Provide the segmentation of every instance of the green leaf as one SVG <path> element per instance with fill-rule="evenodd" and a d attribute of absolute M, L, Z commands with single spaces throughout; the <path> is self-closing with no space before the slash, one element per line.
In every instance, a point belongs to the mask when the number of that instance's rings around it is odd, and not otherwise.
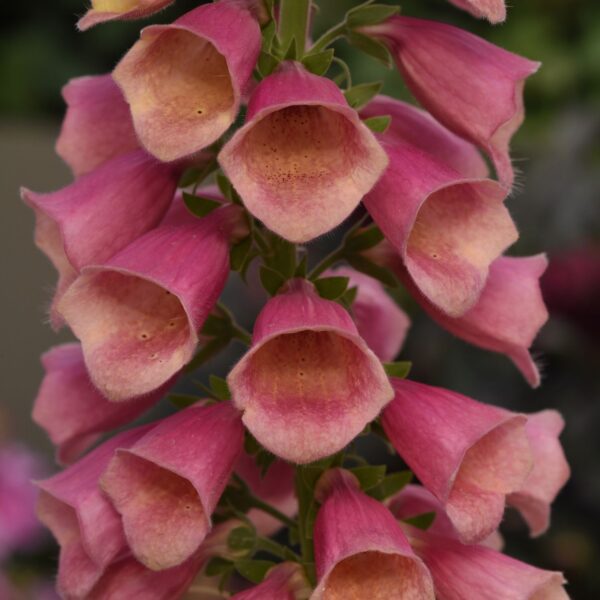
<path fill-rule="evenodd" d="M 277 564 L 271 561 L 261 560 L 241 559 L 234 562 L 234 565 L 239 574 L 253 583 L 257 584 L 263 581 L 264 578 L 269 569 Z"/>
<path fill-rule="evenodd" d="M 260 271 L 260 279 L 263 286 L 266 291 L 273 297 L 285 282 L 285 279 L 277 272 L 265 266 L 261 266 Z"/>
<path fill-rule="evenodd" d="M 294 244 L 277 236 L 273 236 L 272 245 L 272 252 L 267 261 L 268 267 L 282 275 L 286 280 L 294 276 L 296 265 L 296 248 Z"/>
<path fill-rule="evenodd" d="M 361 489 L 366 491 L 380 484 L 384 479 L 386 471 L 386 465 L 376 466 L 368 465 L 370 466 L 361 466 L 349 469 L 357 478 L 360 484 Z"/>
<path fill-rule="evenodd" d="M 347 309 L 350 309 L 356 298 L 358 291 L 358 286 L 353 286 L 345 291 L 339 300 Z"/>
<path fill-rule="evenodd" d="M 320 296 L 323 298 L 331 300 L 335 300 L 341 297 L 346 290 L 349 282 L 349 277 L 334 276 L 317 279 L 314 283 Z"/>
<path fill-rule="evenodd" d="M 390 271 L 372 262 L 366 258 L 358 254 L 349 254 L 346 258 L 351 266 L 357 270 L 370 276 L 378 280 L 388 287 L 396 287 L 397 281 Z"/>
<path fill-rule="evenodd" d="M 230 253 L 230 266 L 233 271 L 241 271 L 247 258 L 252 245 L 252 236 L 250 234 L 232 247 Z"/>
<path fill-rule="evenodd" d="M 178 183 L 178 188 L 185 188 L 195 184 L 202 171 L 199 167 L 190 167 L 184 171 Z"/>
<path fill-rule="evenodd" d="M 233 200 L 233 189 L 232 185 L 226 176 L 220 173 L 216 177 L 216 181 L 219 189 L 225 198 L 231 201 Z"/>
<path fill-rule="evenodd" d="M 305 278 L 307 274 L 307 256 L 308 255 L 304 254 L 294 273 L 295 278 L 296 277 L 300 277 Z"/>
<path fill-rule="evenodd" d="M 378 82 L 358 84 L 352 87 L 345 92 L 344 95 L 349 105 L 358 110 L 369 102 L 374 96 L 378 94 L 382 87 L 383 82 L 379 81 Z"/>
<path fill-rule="evenodd" d="M 183 409 L 188 407 L 196 403 L 200 398 L 196 396 L 185 394 L 169 394 L 168 399 L 175 407 L 179 409 Z"/>
<path fill-rule="evenodd" d="M 322 77 L 329 69 L 334 56 L 334 50 L 330 48 L 321 52 L 306 55 L 302 60 L 302 63 L 308 71 Z"/>
<path fill-rule="evenodd" d="M 260 444 L 257 441 L 247 430 L 244 442 L 244 448 L 247 453 L 251 455 L 257 454 L 261 448 Z"/>
<path fill-rule="evenodd" d="M 267 450 L 261 449 L 256 456 L 256 465 L 260 468 L 261 474 L 261 478 L 265 476 L 267 472 L 270 467 L 274 462 L 276 460 L 276 456 Z"/>
<path fill-rule="evenodd" d="M 403 379 L 407 377 L 412 367 L 412 361 L 399 361 L 397 362 L 384 363 L 384 367 L 385 371 L 388 376 Z"/>
<path fill-rule="evenodd" d="M 215 375 L 209 375 L 209 384 L 211 389 L 216 397 L 221 400 L 231 400 L 231 394 L 227 384 L 226 380 Z"/>
<path fill-rule="evenodd" d="M 376 116 L 368 118 L 363 120 L 363 123 L 368 127 L 374 132 L 379 133 L 384 133 L 388 128 L 391 122 L 391 116 L 387 115 L 381 116 Z"/>
<path fill-rule="evenodd" d="M 230 549 L 238 552 L 243 551 L 249 552 L 253 550 L 256 544 L 256 531 L 246 526 L 241 526 L 233 529 L 229 534 L 227 540 L 227 544 Z"/>
<path fill-rule="evenodd" d="M 231 568 L 232 562 L 223 558 L 219 557 L 213 557 L 206 566 L 205 571 L 206 575 L 213 576 L 221 574 L 225 572 Z"/>
<path fill-rule="evenodd" d="M 269 52 L 261 51 L 258 59 L 257 66 L 258 70 L 260 74 L 263 78 L 273 73 L 273 72 L 279 63 L 278 59 Z"/>
<path fill-rule="evenodd" d="M 262 50 L 268 54 L 271 50 L 271 49 L 276 32 L 276 24 L 274 20 L 271 20 L 262 30 Z"/>
<path fill-rule="evenodd" d="M 221 203 L 211 198 L 194 195 L 183 191 L 183 200 L 188 210 L 194 215 L 200 217 L 204 217 L 221 205 Z"/>
<path fill-rule="evenodd" d="M 381 501 L 394 495 L 406 486 L 412 479 L 412 472 L 405 470 L 387 475 L 378 485 L 370 489 L 367 494 Z"/>
<path fill-rule="evenodd" d="M 433 523 L 436 517 L 436 512 L 426 512 L 406 519 L 402 519 L 402 521 L 423 530 L 427 530 Z"/>
<path fill-rule="evenodd" d="M 214 356 L 228 345 L 231 338 L 228 337 L 224 338 L 216 338 L 209 341 L 206 345 L 201 348 L 198 352 L 186 366 L 185 368 L 186 372 L 192 372 L 207 361 Z"/>
<path fill-rule="evenodd" d="M 232 327 L 231 320 L 227 317 L 222 317 L 210 314 L 207 318 L 201 330 L 202 335 L 213 337 L 225 337 L 230 336 Z"/>
<path fill-rule="evenodd" d="M 346 23 L 349 28 L 354 28 L 364 26 L 375 25 L 400 12 L 400 6 L 393 6 L 382 4 L 371 4 L 356 7 L 348 12 L 346 18 Z"/>
<path fill-rule="evenodd" d="M 385 66 L 390 69 L 393 65 L 393 61 L 390 52 L 384 44 L 372 38 L 352 30 L 348 35 L 348 40 L 351 45 L 381 62 Z"/>
<path fill-rule="evenodd" d="M 358 253 L 371 248 L 380 243 L 384 239 L 384 235 L 376 225 L 372 225 L 364 229 L 360 229 L 350 236 L 344 241 L 344 249 L 350 252 Z"/>

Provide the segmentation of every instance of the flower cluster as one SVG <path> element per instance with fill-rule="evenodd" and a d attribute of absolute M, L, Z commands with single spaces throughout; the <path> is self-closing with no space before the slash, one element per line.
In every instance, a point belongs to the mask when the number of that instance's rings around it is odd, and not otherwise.
<path fill-rule="evenodd" d="M 508 143 L 524 117 L 522 85 L 540 66 L 450 25 L 398 15 L 398 7 L 368 3 L 350 9 L 342 22 L 313 43 L 310 36 L 311 0 L 220 0 L 199 6 L 170 24 L 148 26 L 110 74 L 73 79 L 62 91 L 68 108 L 56 148 L 73 172 L 74 182 L 54 193 L 21 192 L 36 214 L 35 242 L 59 271 L 49 317 L 55 329 L 67 325 L 80 342 L 54 347 L 41 357 L 46 372 L 32 414 L 56 446 L 63 472 L 41 481 L 38 514 L 61 545 L 57 584 L 63 598 L 210 598 L 224 588 L 235 592 L 235 571 L 256 585 L 233 596 L 240 599 L 553 599 L 566 598 L 562 574 L 532 567 L 502 554 L 498 529 L 507 504 L 520 511 L 534 536 L 549 526 L 550 505 L 570 474 L 558 438 L 564 423 L 557 412 L 516 413 L 406 378 L 410 364 L 395 362 L 411 322 L 385 289 L 402 285 L 433 319 L 456 336 L 479 347 L 506 355 L 533 387 L 541 380 L 529 348 L 548 315 L 538 285 L 546 266 L 545 256 L 505 257 L 518 232 L 504 203 L 514 182 Z M 105 434 L 132 422 L 162 399 L 180 379 L 235 340 L 248 346 L 225 380 L 213 376 L 204 396 L 171 396 L 180 409 L 162 419 L 124 430 L 96 446 Z M 380 94 L 379 82 L 351 86 L 349 70 L 329 46 L 343 36 L 353 47 L 397 68 L 422 109 Z M 219 301 L 230 272 L 259 279 L 270 296 L 248 335 Z M 78 23 L 81 30 L 105 21 L 140 18 L 163 8 L 174 0 L 92 0 L 92 7 Z M 349 445 L 363 432 L 384 437 L 411 470 L 386 474 L 386 466 L 370 466 Z M 308 243 L 354 215 L 340 247 L 308 269 Z M 495 23 L 505 17 L 503 0 L 452 0 L 454 4 Z M 289 546 L 269 538 L 284 524 L 289 530 Z M 421 485 L 407 485 L 413 472 Z"/>

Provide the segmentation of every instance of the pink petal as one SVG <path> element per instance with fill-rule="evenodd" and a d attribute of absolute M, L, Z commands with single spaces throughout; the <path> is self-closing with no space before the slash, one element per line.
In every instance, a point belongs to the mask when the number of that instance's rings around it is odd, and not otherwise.
<path fill-rule="evenodd" d="M 390 143 L 384 144 L 390 158 L 390 165 L 381 180 L 365 198 L 364 202 L 372 217 L 401 257 L 415 285 L 427 299 L 441 310 L 453 316 L 460 316 L 475 304 L 485 284 L 490 264 L 510 245 L 517 239 L 518 235 L 509 213 L 503 203 L 506 193 L 498 183 L 487 179 L 465 179 L 461 174 L 412 146 L 396 143 L 390 138 Z"/>
<path fill-rule="evenodd" d="M 451 3 L 460 8 L 467 11 L 478 18 L 485 18 L 494 24 L 503 22 L 506 18 L 506 11 L 505 0 L 450 0 Z"/>
<path fill-rule="evenodd" d="M 564 421 L 558 412 L 551 410 L 545 410 L 529 416 L 526 429 L 534 460 L 533 468 L 521 489 L 509 495 L 507 499 L 508 503 L 519 510 L 529 525 L 532 536 L 539 536 L 548 529 L 550 521 L 550 505 L 570 477 L 570 470 L 558 438 L 564 426 Z"/>
<path fill-rule="evenodd" d="M 540 384 L 540 376 L 538 368 L 531 356 L 529 350 L 537 334 L 549 317 L 540 289 L 540 279 L 547 265 L 546 255 L 537 255 L 529 257 L 500 257 L 491 264 L 489 275 L 484 288 L 476 304 L 463 315 L 457 318 L 452 318 L 435 307 L 420 293 L 398 260 L 392 268 L 405 284 L 426 312 L 443 327 L 458 337 L 479 347 L 507 355 L 522 373 L 531 386 L 536 387 Z"/>
<path fill-rule="evenodd" d="M 238 459 L 235 469 L 236 473 L 246 482 L 255 496 L 274 507 L 284 514 L 291 518 L 297 513 L 298 506 L 295 494 L 294 469 L 291 465 L 281 460 L 274 460 L 264 476 L 253 457 L 243 452 Z M 259 509 L 252 508 L 247 514 L 261 536 L 269 536 L 281 529 L 283 523 Z"/>
<path fill-rule="evenodd" d="M 370 190 L 387 165 L 386 155 L 371 132 L 360 120 L 356 112 L 348 106 L 339 88 L 331 81 L 308 72 L 298 63 L 283 63 L 275 73 L 266 78 L 256 87 L 249 102 L 245 125 L 239 129 L 219 154 L 219 162 L 251 213 L 272 230 L 292 242 L 305 242 L 325 233 L 341 223 L 356 207 L 364 194 Z"/>
<path fill-rule="evenodd" d="M 382 137 L 398 143 L 406 143 L 432 156 L 461 174 L 466 178 L 480 179 L 488 176 L 489 170 L 478 150 L 470 143 L 448 130 L 425 111 L 406 103 L 387 96 L 379 95 L 361 110 L 361 117 L 366 118 L 382 115 L 389 115 L 391 119 L 390 126 Z"/>
<path fill-rule="evenodd" d="M 84 598 L 110 563 L 127 549 L 120 519 L 108 500 L 103 496 L 98 485 L 98 478 L 108 463 L 115 449 L 131 445 L 148 430 L 147 426 L 121 433 L 98 447 L 78 462 L 51 478 L 36 482 L 40 489 L 37 511 L 39 519 L 51 530 L 61 547 L 58 574 L 58 590 L 66 597 Z"/>
<path fill-rule="evenodd" d="M 426 568 L 414 553 L 407 539 L 393 516 L 386 507 L 358 490 L 344 477 L 339 477 L 318 512 L 314 528 L 314 545 L 318 584 L 310 600 L 343 600 L 351 598 L 367 598 L 373 600 L 434 598 L 432 583 Z"/>
<path fill-rule="evenodd" d="M 75 342 L 54 347 L 42 356 L 42 363 L 46 373 L 35 401 L 32 416 L 34 421 L 46 431 L 57 448 L 57 458 L 60 463 L 70 463 L 91 446 L 106 432 L 119 426 L 131 422 L 153 405 L 157 403 L 165 391 L 164 387 L 149 395 L 119 404 L 108 401 L 92 384 L 85 366 L 81 346 Z"/>
<path fill-rule="evenodd" d="M 133 150 L 138 147 L 138 142 L 134 131 L 128 106 L 110 74 L 99 76 L 90 76 L 73 79 L 63 88 L 62 93 L 68 107 L 56 145 L 56 151 L 71 168 L 76 177 L 91 171 L 113 157 Z"/>
<path fill-rule="evenodd" d="M 537 71 L 540 65 L 504 50 L 464 30 L 438 22 L 405 17 L 393 17 L 383 24 L 367 28 L 371 34 L 382 37 L 389 45 L 408 87 L 421 104 L 441 123 L 460 136 L 472 142 L 487 152 L 493 161 L 500 181 L 507 189 L 512 186 L 514 176 L 509 154 L 509 141 L 524 119 L 524 110 L 522 93 L 525 79 Z"/>
<path fill-rule="evenodd" d="M 91 0 L 91 7 L 84 16 L 79 19 L 77 26 L 80 31 L 84 31 L 98 24 L 114 20 L 126 20 L 143 18 L 157 12 L 166 7 L 174 2 L 174 0 L 125 0 Z"/>
<path fill-rule="evenodd" d="M 271 569 L 262 583 L 252 588 L 234 595 L 231 600 L 296 600 L 300 594 L 308 594 L 309 586 L 305 578 L 302 567 L 298 563 L 284 562 L 276 566 Z"/>
<path fill-rule="evenodd" d="M 166 418 L 129 449 L 118 451 L 102 477 L 102 487 L 122 517 L 124 530 L 131 550 L 138 560 L 151 570 L 161 570 L 177 566 L 194 554 L 210 530 L 212 513 L 227 483 L 243 444 L 243 428 L 238 414 L 228 402 L 211 406 L 193 406 Z"/>
<path fill-rule="evenodd" d="M 59 302 L 58 309 L 82 344 L 86 364 L 93 382 L 109 400 L 119 401 L 151 392 L 169 380 L 191 357 L 198 339 L 197 334 L 223 289 L 229 270 L 229 247 L 230 237 L 240 221 L 240 209 L 234 206 L 222 207 L 201 220 L 190 214 L 182 203 L 178 203 L 161 225 L 137 240 L 101 266 L 87 267 Z"/>
<path fill-rule="evenodd" d="M 260 314 L 255 323 L 252 347 L 229 374 L 228 381 L 235 405 L 244 412 L 243 421 L 259 442 L 276 455 L 292 462 L 308 463 L 338 451 L 351 441 L 391 398 L 393 393 L 381 364 L 359 335 L 349 314 L 337 303 L 320 298 L 311 284 L 305 280 L 292 280 L 285 292 L 271 299 Z"/>
<path fill-rule="evenodd" d="M 392 361 L 398 354 L 403 344 L 410 325 L 410 320 L 406 314 L 386 292 L 382 284 L 376 280 L 349 267 L 340 267 L 324 273 L 324 276 L 341 276 L 349 278 L 349 287 L 358 286 L 356 298 L 352 306 L 352 314 L 357 328 L 360 335 L 381 361 L 386 362 Z"/>
<path fill-rule="evenodd" d="M 250 80 L 260 49 L 261 37 L 259 25 L 245 8 L 235 2 L 222 1 L 197 7 L 169 25 L 154 25 L 142 30 L 140 39 L 128 52 L 114 70 L 113 76 L 130 106 L 135 129 L 142 144 L 151 154 L 164 161 L 172 161 L 195 153 L 217 140 L 232 124 L 239 109 L 242 91 Z"/>
<path fill-rule="evenodd" d="M 424 485 L 441 502 L 463 541 L 473 543 L 486 537 L 496 529 L 503 515 L 506 494 L 520 490 L 532 467 L 532 456 L 525 429 L 526 417 L 498 408 L 479 403 L 467 397 L 442 389 L 406 380 L 393 379 L 396 396 L 383 412 L 383 426 L 394 447 Z"/>

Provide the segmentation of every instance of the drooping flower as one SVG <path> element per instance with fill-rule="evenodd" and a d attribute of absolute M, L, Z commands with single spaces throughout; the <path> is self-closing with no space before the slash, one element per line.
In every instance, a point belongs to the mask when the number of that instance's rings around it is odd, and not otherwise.
<path fill-rule="evenodd" d="M 505 555 L 490 547 L 482 544 L 467 545 L 460 542 L 450 529 L 442 531 L 435 529 L 436 520 L 444 517 L 442 506 L 435 499 L 419 486 L 407 486 L 391 501 L 390 508 L 396 517 L 403 519 L 432 511 L 436 513 L 434 524 L 428 531 L 422 531 L 407 525 L 403 526 L 411 541 L 416 553 L 425 563 L 433 579 L 436 597 L 440 600 L 512 600 L 516 598 L 530 600 L 568 600 L 568 596 L 562 585 L 566 583 L 562 573 L 539 569 Z"/>
<path fill-rule="evenodd" d="M 103 262 L 147 231 L 156 226 L 163 217 L 172 202 L 181 168 L 159 163 L 140 149 L 113 158 L 59 191 L 40 195 L 23 188 L 21 192 L 22 199 L 34 210 L 36 219 L 35 243 L 47 256 L 58 271 L 59 278 L 50 313 L 53 326 L 57 328 L 63 323 L 56 311 L 56 306 L 81 269 L 87 265 Z"/>
<path fill-rule="evenodd" d="M 304 279 L 295 279 L 288 283 L 286 290 L 269 301 L 255 321 L 252 347 L 228 375 L 228 382 L 235 405 L 244 412 L 243 421 L 250 431 L 263 446 L 281 458 L 299 463 L 307 463 L 338 451 L 353 439 L 394 395 L 380 362 L 360 336 L 350 316 L 339 304 L 319 297 L 313 285 Z"/>
<path fill-rule="evenodd" d="M 421 294 L 395 251 L 382 245 L 376 252 L 377 260 L 391 268 L 427 313 L 444 328 L 459 338 L 479 347 L 504 354 L 511 359 L 531 386 L 536 387 L 541 383 L 539 370 L 530 353 L 530 348 L 539 331 L 549 317 L 540 289 L 540 279 L 547 265 L 547 258 L 542 254 L 529 257 L 500 257 L 491 264 L 488 278 L 476 304 L 460 317 L 452 318 L 437 308 Z"/>
<path fill-rule="evenodd" d="M 494 24 L 503 22 L 506 18 L 506 11 L 505 0 L 450 0 L 451 3 L 460 8 L 479 18 L 485 18 Z"/>
<path fill-rule="evenodd" d="M 302 568 L 298 563 L 286 562 L 277 565 L 270 570 L 263 581 L 259 585 L 234 595 L 231 600 L 295 600 L 300 597 L 307 597 L 310 589 Z"/>
<path fill-rule="evenodd" d="M 76 177 L 91 171 L 113 157 L 137 149 L 139 145 L 133 126 L 128 106 L 124 99 L 120 90 L 109 73 L 105 75 L 74 78 L 63 88 L 62 95 L 68 107 L 56 145 L 56 152 L 71 168 Z"/>
<path fill-rule="evenodd" d="M 240 208 L 233 205 L 220 207 L 201 220 L 190 214 L 182 202 L 175 202 L 167 216 L 159 226 L 138 239 L 102 265 L 86 267 L 60 300 L 58 310 L 82 344 L 86 364 L 92 381 L 109 400 L 118 401 L 146 394 L 167 382 L 191 357 L 198 340 L 198 332 L 221 293 L 229 271 L 229 246 L 241 230 L 246 228 Z"/>
<path fill-rule="evenodd" d="M 309 73 L 297 62 L 283 62 L 275 73 L 264 79 L 255 89 L 249 102 L 245 125 L 239 129 L 219 154 L 219 162 L 241 197 L 248 210 L 270 229 L 291 242 L 305 242 L 325 233 L 341 223 L 353 210 L 378 179 L 387 165 L 386 155 L 371 132 L 360 120 L 356 111 L 350 108 L 338 87 L 331 80 Z"/>
<path fill-rule="evenodd" d="M 323 503 L 317 515 L 313 535 L 318 584 L 310 600 L 341 600 L 349 598 L 366 598 L 377 600 L 418 598 L 425 600 L 434 598 L 432 582 L 425 566 L 413 551 L 405 535 L 388 509 L 382 504 L 360 491 L 349 472 L 328 471 L 318 485 L 317 490 Z"/>
<path fill-rule="evenodd" d="M 76 343 L 68 343 L 53 348 L 41 356 L 42 363 L 46 372 L 34 404 L 32 416 L 33 420 L 47 432 L 52 442 L 57 448 L 57 458 L 60 463 L 71 463 L 98 440 L 105 432 L 132 421 L 157 402 L 165 391 L 164 387 L 143 397 L 132 399 L 122 403 L 110 402 L 93 386 L 84 363 L 83 353 L 80 345 Z"/>
<path fill-rule="evenodd" d="M 53 533 L 61 547 L 59 561 L 57 586 L 60 594 L 67 598 L 85 598 L 101 576 L 107 566 L 128 549 L 118 514 L 100 490 L 98 480 L 116 448 L 130 446 L 148 430 L 146 426 L 119 434 L 95 449 L 78 462 L 50 478 L 37 482 L 40 492 L 37 509 L 38 517 Z"/>
<path fill-rule="evenodd" d="M 538 536 L 542 534 L 548 529 L 550 522 L 550 507 L 560 490 L 564 486 L 570 475 L 570 470 L 558 438 L 564 426 L 564 421 L 559 413 L 553 410 L 545 410 L 528 416 L 526 429 L 534 460 L 533 468 L 523 485 L 519 490 L 509 495 L 507 499 L 508 504 L 517 508 L 522 514 L 529 526 L 532 536 Z"/>
<path fill-rule="evenodd" d="M 352 306 L 352 315 L 359 334 L 382 362 L 392 361 L 398 354 L 403 344 L 410 325 L 410 320 L 404 311 L 389 296 L 380 282 L 349 267 L 339 267 L 323 274 L 326 276 L 340 276 L 349 278 L 349 287 L 357 286 L 357 294 Z"/>
<path fill-rule="evenodd" d="M 384 410 L 382 423 L 388 437 L 400 455 L 429 491 L 438 498 L 463 541 L 469 543 L 481 541 L 496 529 L 503 515 L 506 496 L 521 489 L 532 468 L 533 458 L 526 431 L 527 417 L 499 408 L 479 403 L 457 393 L 407 380 L 392 379 L 396 397 Z"/>
<path fill-rule="evenodd" d="M 114 20 L 125 20 L 142 18 L 157 12 L 166 7 L 174 2 L 174 0 L 91 0 L 91 7 L 86 13 L 77 23 L 79 30 L 84 31 L 98 24 Z"/>
<path fill-rule="evenodd" d="M 441 123 L 462 137 L 471 141 L 488 153 L 494 163 L 500 182 L 509 189 L 512 185 L 514 176 L 509 153 L 510 139 L 524 119 L 523 88 L 526 78 L 536 72 L 540 64 L 511 53 L 461 29 L 438 22 L 401 16 L 391 18 L 381 24 L 364 28 L 365 32 L 380 38 L 388 45 L 410 90 L 423 106 Z"/>
<path fill-rule="evenodd" d="M 113 77 L 122 90 L 130 107 L 135 129 L 142 144 L 151 154 L 164 161 L 172 161 L 196 153 L 216 141 L 232 124 L 239 109 L 242 93 L 250 79 L 259 54 L 261 39 L 260 26 L 240 2 L 223 0 L 197 7 L 169 25 L 153 25 L 142 30 L 140 39 L 128 52 L 114 70 Z"/>
<path fill-rule="evenodd" d="M 130 447 L 118 450 L 102 476 L 101 485 L 122 518 L 125 535 L 134 556 L 149 569 L 160 570 L 180 565 L 197 551 L 211 529 L 211 515 L 227 483 L 243 444 L 243 429 L 238 412 L 227 402 L 211 406 L 192 406 L 166 418 Z"/>

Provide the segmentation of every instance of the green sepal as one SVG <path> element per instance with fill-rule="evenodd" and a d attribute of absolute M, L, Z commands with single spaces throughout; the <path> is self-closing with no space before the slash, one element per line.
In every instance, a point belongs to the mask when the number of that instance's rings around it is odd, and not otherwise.
<path fill-rule="evenodd" d="M 294 276 L 296 265 L 296 249 L 294 244 L 278 236 L 272 236 L 271 251 L 270 256 L 265 260 L 267 267 L 282 275 L 285 280 Z"/>
<path fill-rule="evenodd" d="M 334 276 L 330 277 L 326 277 L 318 279 L 314 282 L 314 284 L 318 292 L 321 297 L 330 300 L 335 300 L 341 297 L 345 292 L 348 286 L 349 278 L 341 276 Z"/>
<path fill-rule="evenodd" d="M 189 212 L 198 217 L 204 217 L 223 204 L 211 198 L 196 195 L 185 192 L 183 192 L 183 200 Z"/>
<path fill-rule="evenodd" d="M 379 484 L 367 491 L 368 495 L 378 500 L 382 501 L 394 495 L 404 488 L 412 480 L 413 474 L 409 470 L 404 470 L 386 475 Z"/>
<path fill-rule="evenodd" d="M 378 24 L 397 14 L 400 10 L 400 6 L 393 6 L 382 4 L 371 4 L 370 2 L 350 10 L 346 16 L 346 23 L 348 27 L 352 29 L 358 27 L 374 25 Z"/>
<path fill-rule="evenodd" d="M 266 291 L 272 296 L 274 296 L 286 281 L 281 274 L 266 266 L 261 266 L 259 271 L 261 283 Z"/>
<path fill-rule="evenodd" d="M 376 225 L 372 225 L 366 228 L 358 230 L 344 240 L 344 250 L 353 253 L 358 253 L 376 246 L 378 244 L 384 239 L 384 235 Z"/>
<path fill-rule="evenodd" d="M 242 271 L 248 257 L 253 242 L 251 234 L 249 235 L 233 246 L 230 251 L 230 268 L 234 271 Z"/>
<path fill-rule="evenodd" d="M 169 402 L 179 409 L 185 409 L 199 401 L 200 397 L 187 394 L 170 394 L 168 397 Z"/>
<path fill-rule="evenodd" d="M 279 63 L 278 59 L 272 54 L 263 50 L 260 53 L 257 63 L 257 68 L 260 75 L 264 78 L 273 73 L 273 72 Z"/>
<path fill-rule="evenodd" d="M 261 47 L 264 52 L 270 53 L 275 38 L 276 30 L 276 24 L 274 20 L 270 20 L 262 29 L 262 43 Z"/>
<path fill-rule="evenodd" d="M 253 528 L 246 526 L 241 526 L 233 529 L 228 535 L 227 542 L 228 547 L 235 552 L 243 552 L 248 555 L 255 549 L 257 537 L 256 532 Z"/>
<path fill-rule="evenodd" d="M 385 285 L 389 287 L 396 287 L 397 281 L 390 271 L 372 262 L 366 258 L 358 254 L 349 254 L 346 258 L 349 263 L 353 268 L 378 280 Z"/>
<path fill-rule="evenodd" d="M 381 116 L 374 116 L 363 120 L 364 124 L 375 133 L 384 133 L 388 129 L 391 122 L 391 115 L 383 115 Z"/>
<path fill-rule="evenodd" d="M 378 80 L 377 82 L 358 84 L 350 88 L 343 93 L 349 105 L 353 108 L 357 110 L 368 104 L 369 101 L 379 93 L 384 83 Z"/>
<path fill-rule="evenodd" d="M 298 277 L 305 278 L 307 274 L 307 256 L 305 253 L 297 266 L 293 276 Z"/>
<path fill-rule="evenodd" d="M 276 563 L 272 561 L 263 560 L 239 559 L 234 562 L 235 568 L 241 576 L 253 583 L 257 584 L 262 582 L 267 573 Z"/>
<path fill-rule="evenodd" d="M 233 563 L 226 559 L 218 556 L 210 559 L 206 566 L 204 571 L 206 575 L 211 576 L 219 575 L 228 571 L 231 567 Z"/>
<path fill-rule="evenodd" d="M 384 465 L 376 466 L 371 465 L 367 466 L 361 466 L 348 469 L 359 481 L 361 489 L 364 491 L 371 489 L 380 484 L 384 479 L 386 471 L 386 466 Z"/>
<path fill-rule="evenodd" d="M 262 447 L 254 437 L 246 430 L 246 434 L 244 442 L 244 448 L 247 453 L 251 455 L 257 454 Z"/>
<path fill-rule="evenodd" d="M 386 373 L 389 377 L 393 377 L 397 378 L 404 379 L 408 376 L 411 370 L 412 366 L 412 361 L 398 361 L 394 362 L 384 363 L 384 369 Z"/>
<path fill-rule="evenodd" d="M 418 528 L 422 530 L 426 530 L 432 525 L 435 520 L 436 516 L 436 511 L 427 512 L 408 518 L 401 520 L 404 522 Z"/>
<path fill-rule="evenodd" d="M 334 49 L 330 48 L 314 54 L 308 54 L 302 59 L 302 63 L 309 72 L 323 77 L 330 67 L 334 56 Z"/>
<path fill-rule="evenodd" d="M 382 43 L 370 37 L 355 31 L 349 31 L 347 38 L 350 44 L 374 58 L 380 62 L 389 69 L 393 66 L 392 56 L 386 46 Z"/>
<path fill-rule="evenodd" d="M 231 400 L 231 394 L 228 386 L 226 380 L 222 378 L 215 375 L 209 375 L 209 381 L 210 389 L 211 389 L 215 397 L 221 400 Z"/>
<path fill-rule="evenodd" d="M 194 185 L 197 181 L 203 170 L 198 167 L 190 167 L 184 171 L 179 180 L 177 188 L 185 188 Z"/>

